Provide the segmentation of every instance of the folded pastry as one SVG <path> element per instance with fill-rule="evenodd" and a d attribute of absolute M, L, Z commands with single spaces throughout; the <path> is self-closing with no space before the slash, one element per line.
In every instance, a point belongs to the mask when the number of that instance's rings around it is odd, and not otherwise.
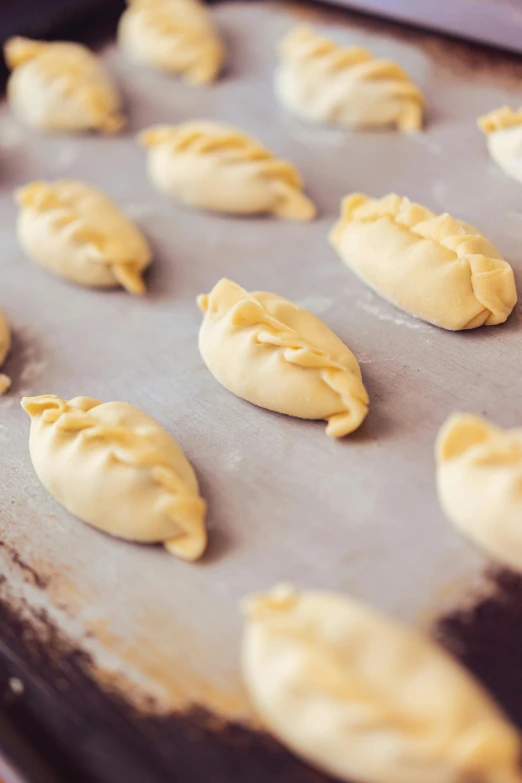
<path fill-rule="evenodd" d="M 53 272 L 81 285 L 100 287 L 113 287 L 121 285 L 131 293 L 140 294 L 146 291 L 141 275 L 151 261 L 151 251 L 144 237 L 138 229 L 109 198 L 92 186 L 76 180 L 59 180 L 55 182 L 36 181 L 21 188 L 16 192 L 16 199 L 19 205 L 18 234 L 21 245 L 32 260 Z"/>
<path fill-rule="evenodd" d="M 316 210 L 311 201 L 303 194 L 300 174 L 292 164 L 278 159 L 256 141 L 234 128 L 215 122 L 195 121 L 176 126 L 158 125 L 143 131 L 138 138 L 140 143 L 149 149 L 148 166 L 150 179 L 159 190 L 190 206 L 215 211 L 240 214 L 273 213 L 283 218 L 304 221 L 314 219 Z"/>
<path fill-rule="evenodd" d="M 327 122 L 355 128 L 362 127 L 395 126 L 404 131 L 416 131 L 422 127 L 424 103 L 422 94 L 405 71 L 394 61 L 376 58 L 368 50 L 358 47 L 343 47 L 326 37 L 320 36 L 311 27 L 301 26 L 291 30 L 283 39 L 280 45 L 281 62 L 275 76 L 275 90 L 281 104 L 300 117 L 317 122 Z"/>
<path fill-rule="evenodd" d="M 205 6 L 197 0 L 127 0 L 129 6 L 122 16 L 118 27 L 118 37 L 121 47 L 132 59 L 161 70 L 177 73 L 193 84 L 200 84 L 213 81 L 218 75 L 223 63 L 224 55 L 223 47 Z"/>
<path fill-rule="evenodd" d="M 43 131 L 70 131 L 97 130 L 109 133 L 118 132 L 126 122 L 120 112 L 121 102 L 115 86 L 98 59 L 89 49 L 77 43 L 37 41 L 20 37 L 9 38 L 5 45 L 4 54 L 8 66 L 12 71 L 7 88 L 9 105 L 20 121 L 29 126 Z"/>
<path fill-rule="evenodd" d="M 487 143 L 489 152 L 492 158 L 506 173 L 517 181 L 522 182 L 522 108 L 514 112 L 508 105 L 480 117 L 477 122 L 479 126 L 487 136 Z"/>
<path fill-rule="evenodd" d="M 11 347 L 11 339 L 9 326 L 7 320 L 2 312 L 0 310 L 0 367 L 2 366 Z M 6 375 L 0 372 L 0 395 L 6 392 L 11 387 L 11 379 Z"/>
<path fill-rule="evenodd" d="M 356 357 L 327 326 L 310 312 L 275 294 L 264 292 L 249 293 L 230 280 L 222 279 L 209 294 L 198 297 L 198 303 L 204 315 L 199 337 L 200 352 L 208 368 L 220 383 L 236 395 L 263 408 L 304 419 L 327 420 L 326 434 L 336 437 L 347 435 L 358 428 L 367 414 L 369 401 Z"/>
<path fill-rule="evenodd" d="M 457 528 L 487 553 L 508 567 L 522 571 L 522 428 L 504 430 L 475 415 L 458 413 L 450 417 L 439 433 L 436 450 L 438 495 L 444 512 Z"/>
<path fill-rule="evenodd" d="M 242 652 L 242 671 L 252 702 L 269 730 L 295 753 L 340 780 L 373 783 L 519 783 L 521 774 L 519 763 L 521 748 L 518 734 L 478 683 L 451 657 L 427 638 L 407 629 L 359 603 L 338 594 L 319 591 L 299 593 L 283 585 L 266 594 L 248 598 L 245 602 L 246 623 Z"/>
<path fill-rule="evenodd" d="M 476 228 L 445 213 L 440 215 L 393 193 L 380 199 L 373 199 L 361 194 L 353 194 L 343 200 L 340 219 L 330 234 L 330 241 L 345 263 L 379 294 L 401 309 L 432 324 L 451 330 L 459 330 L 503 323 L 514 308 L 517 298 L 513 271 L 497 249 Z"/>
<path fill-rule="evenodd" d="M 207 506 L 200 496 L 194 471 L 178 445 L 156 421 L 132 405 L 122 402 L 103 402 L 87 397 L 77 397 L 67 402 L 54 394 L 22 399 L 22 406 L 31 418 L 30 453 L 34 468 L 43 485 L 66 508 L 85 522 L 116 537 L 144 543 L 163 543 L 169 552 L 189 560 L 195 560 L 203 554 L 207 541 L 204 519 Z"/>

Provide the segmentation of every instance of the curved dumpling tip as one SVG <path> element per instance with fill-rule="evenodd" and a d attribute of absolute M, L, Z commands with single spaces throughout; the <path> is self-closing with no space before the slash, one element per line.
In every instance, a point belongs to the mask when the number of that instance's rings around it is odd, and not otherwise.
<path fill-rule="evenodd" d="M 43 41 L 34 40 L 20 36 L 13 36 L 7 40 L 4 46 L 4 56 L 9 69 L 15 68 L 33 59 L 40 54 L 46 49 L 48 44 Z"/>
<path fill-rule="evenodd" d="M 328 421 L 326 433 L 334 437 L 343 437 L 359 427 L 368 413 L 369 400 L 355 356 L 325 324 L 308 311 L 274 294 L 263 292 L 249 293 L 230 280 L 222 279 L 209 294 L 198 297 L 198 304 L 204 315 L 199 338 L 200 352 L 207 366 L 218 381 L 235 394 L 262 408 L 305 419 Z"/>
<path fill-rule="evenodd" d="M 14 197 L 19 207 L 18 232 L 20 241 L 29 257 L 44 267 L 78 284 L 96 287 L 113 287 L 119 284 L 131 294 L 143 294 L 146 289 L 142 274 L 151 262 L 151 249 L 142 233 L 107 196 L 88 184 L 74 180 L 59 180 L 55 182 L 37 181 L 17 189 Z"/>
<path fill-rule="evenodd" d="M 499 109 L 496 109 L 486 114 L 479 117 L 477 121 L 478 126 L 484 133 L 489 134 L 501 130 L 522 125 L 522 109 L 514 110 L 506 105 Z"/>
<path fill-rule="evenodd" d="M 221 212 L 239 214 L 254 214 L 271 213 L 284 219 L 299 221 L 311 221 L 316 215 L 316 207 L 303 191 L 303 182 L 299 172 L 290 162 L 279 159 L 254 139 L 233 127 L 210 121 L 193 121 L 177 126 L 159 125 L 148 128 L 138 134 L 137 141 L 144 147 L 149 149 L 148 165 L 150 178 L 159 190 L 190 206 Z"/>
<path fill-rule="evenodd" d="M 21 405 L 31 418 L 30 452 L 34 467 L 44 486 L 70 511 L 84 521 L 116 537 L 146 543 L 162 543 L 169 552 L 187 560 L 195 560 L 203 554 L 207 543 L 205 523 L 206 503 L 200 496 L 194 471 L 178 445 L 155 421 L 134 406 L 119 402 L 103 403 L 90 397 L 79 397 L 66 401 L 54 395 L 21 399 Z"/>
<path fill-rule="evenodd" d="M 7 320 L 3 313 L 0 310 L 0 367 L 1 367 L 11 347 L 11 335 L 9 325 Z M 11 386 L 11 379 L 6 375 L 0 372 L 0 395 L 5 394 Z"/>
<path fill-rule="evenodd" d="M 403 310 L 434 325 L 454 331 L 501 324 L 506 321 L 518 300 L 513 270 L 494 245 L 474 227 L 445 213 L 437 215 L 424 207 L 396 194 L 390 194 L 380 199 L 374 199 L 358 192 L 342 200 L 340 219 L 330 232 L 330 241 L 345 263 L 377 292 Z"/>
<path fill-rule="evenodd" d="M 475 415 L 457 412 L 451 415 L 439 432 L 436 443 L 437 459 L 442 462 L 446 462 L 459 456 L 474 446 L 485 441 L 493 433 L 497 434 L 501 432 L 500 428 L 495 427 L 480 417 Z"/>

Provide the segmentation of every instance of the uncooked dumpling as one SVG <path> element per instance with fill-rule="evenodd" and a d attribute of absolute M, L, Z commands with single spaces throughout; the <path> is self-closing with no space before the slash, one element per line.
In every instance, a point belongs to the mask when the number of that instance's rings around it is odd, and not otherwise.
<path fill-rule="evenodd" d="M 116 537 L 144 543 L 163 543 L 170 553 L 193 561 L 203 554 L 207 541 L 205 526 L 206 505 L 200 496 L 196 476 L 180 447 L 156 421 L 131 404 L 120 402 L 102 402 L 86 397 L 76 397 L 68 402 L 52 394 L 22 399 L 22 406 L 31 418 L 30 451 L 34 468 L 43 485 L 66 508 L 85 522 Z"/>
<path fill-rule="evenodd" d="M 124 50 L 132 59 L 158 69 L 177 73 L 193 84 L 200 84 L 213 81 L 218 75 L 222 65 L 224 56 L 223 47 L 205 6 L 196 0 L 128 0 L 129 7 L 122 16 L 119 24 L 118 35 L 119 42 Z"/>
<path fill-rule="evenodd" d="M 151 262 L 151 252 L 146 240 L 137 228 L 109 198 L 92 186 L 76 180 L 59 180 L 55 182 L 33 182 L 19 189 L 16 198 L 20 208 L 18 222 L 18 235 L 22 246 L 30 258 L 50 271 L 81 285 L 99 287 L 113 287 L 121 285 L 132 294 L 141 294 L 146 290 L 141 276 L 143 271 Z"/>
<path fill-rule="evenodd" d="M 513 270 L 497 249 L 476 228 L 445 213 L 440 215 L 393 193 L 378 200 L 356 193 L 343 200 L 340 220 L 330 234 L 330 241 L 346 264 L 376 291 L 400 309 L 437 326 L 452 330 L 459 330 L 504 323 L 514 307 L 517 299 Z"/>
<path fill-rule="evenodd" d="M 245 602 L 246 623 L 242 653 L 242 671 L 251 700 L 268 729 L 294 752 L 322 770 L 343 780 L 360 783 L 519 783 L 521 778 L 520 759 L 521 748 L 518 734 L 483 689 L 454 659 L 428 639 L 390 620 L 362 604 L 338 594 L 319 591 L 298 593 L 286 585 L 265 594 L 248 598 Z"/>
<path fill-rule="evenodd" d="M 515 111 L 507 106 L 500 109 L 495 110 L 479 118 L 478 123 L 480 128 L 486 133 L 488 149 L 492 158 L 500 167 L 506 173 L 517 181 L 522 182 L 522 109 Z"/>
<path fill-rule="evenodd" d="M 200 352 L 207 366 L 217 380 L 233 393 L 263 408 L 304 419 L 327 419 L 327 434 L 336 437 L 347 435 L 358 428 L 367 414 L 369 401 L 356 357 L 327 326 L 310 312 L 275 294 L 264 292 L 249 293 L 233 282 L 222 278 L 209 294 L 200 296 L 197 302 L 205 315 L 199 337 Z"/>
<path fill-rule="evenodd" d="M 283 218 L 304 221 L 314 219 L 316 211 L 314 205 L 302 192 L 303 183 L 299 173 L 293 165 L 276 157 L 247 135 L 229 126 L 214 122 L 195 121 L 176 126 L 156 125 L 139 134 L 139 142 L 149 149 L 148 166 L 150 179 L 159 190 L 190 206 L 209 210 L 239 214 L 273 213 Z"/>
<path fill-rule="evenodd" d="M 121 102 L 116 88 L 97 57 L 86 47 L 75 43 L 37 41 L 20 37 L 8 39 L 4 49 L 6 62 L 12 71 L 7 88 L 10 107 L 21 122 L 36 129 L 47 131 L 70 131 L 97 130 L 109 133 L 118 132 L 126 122 L 120 112 Z"/>
<path fill-rule="evenodd" d="M 438 493 L 443 510 L 457 528 L 491 556 L 507 566 L 522 571 L 522 428 L 504 430 L 475 415 L 458 413 L 450 417 L 440 431 L 436 448 Z"/>
<path fill-rule="evenodd" d="M 285 37 L 280 44 L 281 62 L 276 74 L 275 83 L 276 93 L 282 105 L 300 117 L 317 122 L 335 123 L 343 126 L 357 128 L 385 126 L 393 125 L 404 131 L 416 131 L 422 127 L 424 103 L 422 95 L 409 76 L 400 66 L 391 60 L 378 59 L 365 49 L 358 47 L 343 47 L 326 37 L 320 36 L 311 27 L 303 26 L 292 29 Z"/>
<path fill-rule="evenodd" d="M 2 312 L 0 310 L 0 369 L 4 362 L 11 346 L 11 339 L 9 326 L 7 320 Z M 0 395 L 6 392 L 11 387 L 11 379 L 6 375 L 0 372 Z"/>

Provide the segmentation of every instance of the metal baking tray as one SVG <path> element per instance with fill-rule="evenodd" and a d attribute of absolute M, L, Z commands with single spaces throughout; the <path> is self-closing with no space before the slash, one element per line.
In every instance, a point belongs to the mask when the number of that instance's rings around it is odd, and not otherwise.
<path fill-rule="evenodd" d="M 326 242 L 344 194 L 360 190 L 378 197 L 392 190 L 476 224 L 500 248 L 522 282 L 520 187 L 494 168 L 475 123 L 477 115 L 505 103 L 521 103 L 521 61 L 317 6 L 241 2 L 218 4 L 212 11 L 229 51 L 226 74 L 211 88 L 193 89 L 170 77 L 126 63 L 114 45 L 101 54 L 122 87 L 129 114 L 129 127 L 120 136 L 45 137 L 20 128 L 3 105 L 0 109 L 0 304 L 13 326 L 13 350 L 4 370 L 13 377 L 13 389 L 0 400 L 0 692 L 3 710 L 59 780 L 244 783 L 325 781 L 260 733 L 239 679 L 238 656 L 242 622 L 237 603 L 244 594 L 289 579 L 299 587 L 325 587 L 349 593 L 406 622 L 432 629 L 488 684 L 515 720 L 522 721 L 518 663 L 521 649 L 522 588 L 514 575 L 484 589 L 485 559 L 444 520 L 435 495 L 433 445 L 440 424 L 455 409 L 481 413 L 506 426 L 519 425 L 522 417 L 519 389 L 520 307 L 504 326 L 453 334 L 425 324 L 389 306 L 349 272 Z M 61 508 L 37 481 L 28 454 L 29 421 L 19 405 L 20 396 L 45 393 L 126 400 L 152 414 L 179 442 L 196 468 L 209 509 L 210 550 L 199 564 L 183 564 L 158 547 L 144 547 L 114 540 L 78 521 Z M 318 314 L 351 348 L 360 361 L 371 400 L 370 415 L 359 431 L 339 442 L 325 437 L 323 423 L 303 422 L 264 411 L 230 395 L 207 371 L 196 348 L 200 316 L 194 300 L 224 275 L 251 289 L 276 291 Z M 149 123 L 181 121 L 207 117 L 238 125 L 300 168 L 320 216 L 307 226 L 261 218 L 243 219 L 189 211 L 157 193 L 146 179 L 144 154 L 134 135 Z M 301 124 L 282 112 L 271 90 L 277 42 L 289 27 L 305 20 L 345 42 L 365 46 L 404 65 L 424 91 L 429 105 L 425 132 L 411 136 L 393 132 L 352 133 Z M 156 252 L 145 297 L 81 289 L 43 272 L 25 258 L 16 240 L 13 189 L 35 178 L 83 178 L 109 193 L 144 230 Z M 33 781 L 21 753 L 12 753 Z M 487 600 L 487 615 L 473 607 Z"/>

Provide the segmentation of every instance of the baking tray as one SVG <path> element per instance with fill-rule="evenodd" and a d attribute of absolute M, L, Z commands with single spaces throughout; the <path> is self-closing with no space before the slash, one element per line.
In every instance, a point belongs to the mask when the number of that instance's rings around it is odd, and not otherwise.
<path fill-rule="evenodd" d="M 345 193 L 361 190 L 377 197 L 393 190 L 475 224 L 502 250 L 522 284 L 520 186 L 508 180 L 488 159 L 482 134 L 475 128 L 476 115 L 507 102 L 520 104 L 522 65 L 518 60 L 317 7 L 243 2 L 220 4 L 212 10 L 230 52 L 228 70 L 215 86 L 194 90 L 173 79 L 126 63 L 112 45 L 101 54 L 125 92 L 130 124 L 120 137 L 43 137 L 19 128 L 4 106 L 0 110 L 0 303 L 13 325 L 13 350 L 4 370 L 13 377 L 13 389 L 0 400 L 0 468 L 2 495 L 0 518 L 0 689 L 5 713 L 59 780 L 243 783 L 326 781 L 261 734 L 240 683 L 238 654 L 242 623 L 237 604 L 242 595 L 286 579 L 301 587 L 325 587 L 349 593 L 406 622 L 433 629 L 480 676 L 518 723 L 522 723 L 521 653 L 522 587 L 514 575 L 484 580 L 485 560 L 444 521 L 434 490 L 433 442 L 446 415 L 459 409 L 485 414 L 504 426 L 520 425 L 522 415 L 519 391 L 520 307 L 504 326 L 458 334 L 448 333 L 404 315 L 374 294 L 343 265 L 325 240 Z M 197 471 L 209 509 L 210 550 L 199 564 L 182 563 L 158 547 L 143 547 L 111 539 L 70 516 L 47 494 L 34 475 L 27 448 L 29 421 L 19 406 L 20 396 L 47 393 L 127 400 L 151 414 L 178 440 Z M 224 275 L 251 289 L 272 290 L 316 312 L 358 356 L 371 400 L 370 415 L 359 431 L 339 442 L 325 437 L 323 423 L 303 422 L 264 411 L 234 397 L 214 380 L 198 355 L 196 294 L 208 291 Z M 145 177 L 145 154 L 133 139 L 139 130 L 154 122 L 178 122 L 208 117 L 238 125 L 299 167 L 320 213 L 316 221 L 305 226 L 268 219 L 240 219 L 190 211 L 156 193 Z M 426 131 L 412 137 L 393 132 L 349 133 L 297 123 L 279 108 L 271 91 L 277 41 L 294 23 L 312 22 L 340 39 L 397 59 L 424 89 L 429 107 Z M 16 240 L 13 189 L 31 179 L 73 177 L 90 181 L 111 195 L 144 230 L 156 252 L 146 298 L 77 288 L 45 273 L 26 260 Z M 35 781 L 21 753 L 10 753 Z"/>

